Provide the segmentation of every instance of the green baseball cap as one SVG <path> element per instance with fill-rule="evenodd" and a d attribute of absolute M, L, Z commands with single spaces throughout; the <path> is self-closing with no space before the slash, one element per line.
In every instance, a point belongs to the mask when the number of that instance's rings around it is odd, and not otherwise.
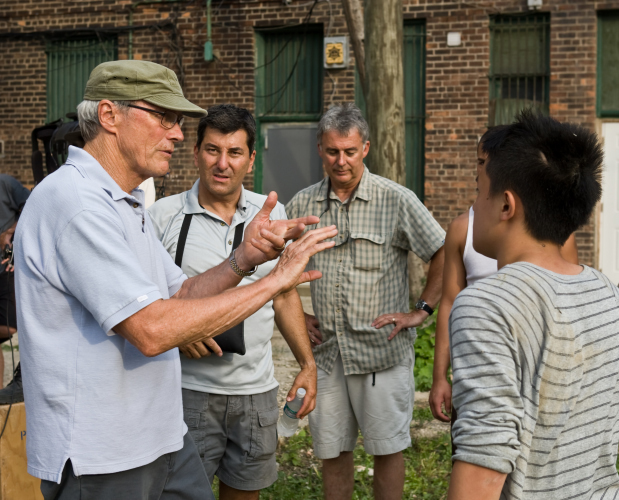
<path fill-rule="evenodd" d="M 185 98 L 175 73 L 166 67 L 152 62 L 135 60 L 120 60 L 102 63 L 93 69 L 86 85 L 84 99 L 96 101 L 107 99 L 115 101 L 134 101 L 141 100 L 166 109 L 181 113 L 190 117 L 199 118 L 207 115 L 207 111 L 193 104 Z"/>

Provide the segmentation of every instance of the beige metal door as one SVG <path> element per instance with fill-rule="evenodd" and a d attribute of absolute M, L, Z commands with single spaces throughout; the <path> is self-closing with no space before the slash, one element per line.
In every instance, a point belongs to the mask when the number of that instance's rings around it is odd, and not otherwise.
<path fill-rule="evenodd" d="M 602 134 L 604 138 L 604 149 L 605 155 L 600 236 L 600 270 L 609 277 L 615 284 L 619 283 L 619 123 L 604 123 L 602 127 Z"/>

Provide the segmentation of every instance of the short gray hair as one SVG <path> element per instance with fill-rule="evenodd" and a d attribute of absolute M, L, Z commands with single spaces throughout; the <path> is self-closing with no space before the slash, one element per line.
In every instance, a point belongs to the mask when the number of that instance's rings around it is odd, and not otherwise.
<path fill-rule="evenodd" d="M 101 101 L 83 100 L 77 107 L 77 113 L 81 133 L 85 143 L 89 142 L 95 138 L 99 132 L 101 125 L 98 116 L 98 106 Z M 123 112 L 127 109 L 131 101 L 110 101 Z"/>
<path fill-rule="evenodd" d="M 318 125 L 317 136 L 318 143 L 321 144 L 323 134 L 332 130 L 336 130 L 341 136 L 347 136 L 353 128 L 357 129 L 364 143 L 369 140 L 369 127 L 361 112 L 360 108 L 353 103 L 345 103 L 340 105 L 336 105 L 332 107 L 326 112 L 322 116 Z"/>

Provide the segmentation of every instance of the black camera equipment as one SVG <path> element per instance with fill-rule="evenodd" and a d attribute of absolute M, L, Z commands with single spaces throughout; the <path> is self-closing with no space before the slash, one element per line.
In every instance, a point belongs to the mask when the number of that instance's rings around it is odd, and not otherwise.
<path fill-rule="evenodd" d="M 71 145 L 82 148 L 85 145 L 80 131 L 76 113 L 67 113 L 66 117 L 71 121 L 64 122 L 60 119 L 55 121 L 34 129 L 31 135 L 32 145 L 32 168 L 35 184 L 35 186 L 42 181 L 45 176 L 51 174 L 61 166 L 67 158 L 68 152 L 68 147 Z M 43 141 L 44 151 L 44 155 L 39 149 L 38 140 Z M 44 165 L 47 172 L 44 171 Z"/>
<path fill-rule="evenodd" d="M 9 259 L 11 259 L 13 252 L 12 248 L 8 243 L 3 250 L 2 253 L 2 260 Z"/>

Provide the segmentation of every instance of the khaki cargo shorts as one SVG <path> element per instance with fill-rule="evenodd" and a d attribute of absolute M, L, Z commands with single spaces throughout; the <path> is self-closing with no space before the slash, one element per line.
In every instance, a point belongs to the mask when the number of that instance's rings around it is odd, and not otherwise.
<path fill-rule="evenodd" d="M 274 483 L 277 479 L 278 466 L 276 462 L 277 434 L 276 426 L 279 415 L 277 396 L 278 388 L 261 394 L 232 396 L 204 393 L 186 389 L 182 389 L 184 417 L 190 433 L 195 442 L 209 481 L 212 483 L 214 475 L 227 485 L 238 490 L 251 491 L 263 489 Z"/>
<path fill-rule="evenodd" d="M 414 352 L 412 346 L 410 352 L 400 363 L 390 368 L 373 374 L 345 375 L 340 354 L 330 375 L 318 367 L 318 388 L 316 408 L 309 416 L 309 423 L 312 436 L 315 456 L 320 459 L 329 459 L 338 457 L 340 453 L 354 450 L 360 429 L 363 436 L 365 452 L 372 455 L 387 455 L 399 452 L 411 446 L 410 429 L 414 399 Z"/>

